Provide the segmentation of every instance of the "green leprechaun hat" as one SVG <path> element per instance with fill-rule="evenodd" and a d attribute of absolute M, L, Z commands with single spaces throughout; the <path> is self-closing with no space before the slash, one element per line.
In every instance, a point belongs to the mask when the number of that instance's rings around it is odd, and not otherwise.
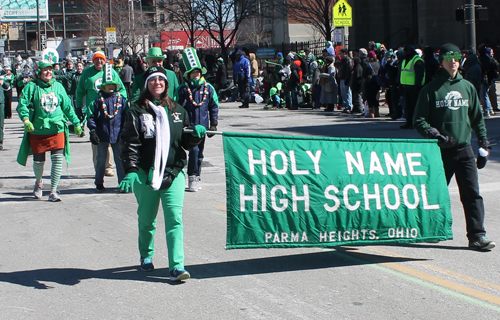
<path fill-rule="evenodd" d="M 163 60 L 165 58 L 160 47 L 153 47 L 148 50 L 148 56 L 146 57 L 146 61 L 150 60 L 151 59 L 159 59 Z"/>
<path fill-rule="evenodd" d="M 119 90 L 121 87 L 121 83 L 116 73 L 113 72 L 113 66 L 107 63 L 103 65 L 103 76 L 102 83 L 100 86 L 101 90 L 105 84 L 114 84 L 117 86 L 116 90 Z"/>
<path fill-rule="evenodd" d="M 195 49 L 191 47 L 187 47 L 189 48 L 184 49 L 182 53 L 183 62 L 186 69 L 186 71 L 184 74 L 185 78 L 191 71 L 197 69 L 201 70 L 202 74 L 206 74 L 207 70 L 203 67 L 202 66 L 200 62 Z"/>

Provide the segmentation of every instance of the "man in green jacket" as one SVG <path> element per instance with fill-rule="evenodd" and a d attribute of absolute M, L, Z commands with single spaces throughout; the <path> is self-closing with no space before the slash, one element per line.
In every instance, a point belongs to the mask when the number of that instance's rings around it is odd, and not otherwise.
<path fill-rule="evenodd" d="M 490 250 L 495 247 L 495 243 L 487 239 L 484 224 L 485 213 L 483 199 L 479 192 L 478 174 L 477 169 L 484 168 L 489 152 L 489 145 L 482 110 L 477 93 L 473 85 L 467 81 L 458 73 L 461 57 L 461 50 L 455 45 L 447 43 L 440 48 L 439 61 L 442 66 L 437 72 L 433 80 L 423 88 L 419 94 L 413 119 L 413 127 L 424 137 L 438 140 L 446 177 L 448 185 L 454 174 L 459 188 L 461 201 L 465 212 L 467 233 L 470 248 L 478 250 Z M 473 130 L 480 146 L 477 164 L 471 144 L 471 134 Z"/>
<path fill-rule="evenodd" d="M 106 58 L 104 52 L 97 49 L 92 58 L 93 65 L 90 66 L 83 71 L 76 90 L 75 103 L 75 112 L 80 117 L 88 110 L 89 105 L 93 104 L 96 98 L 99 97 L 99 88 L 102 83 L 103 75 L 103 67 L 106 62 Z M 123 84 L 115 70 L 112 70 L 113 78 L 117 78 L 120 84 L 119 88 L 120 95 L 127 100 L 128 99 L 126 90 Z M 108 155 L 105 174 L 107 176 L 114 176 L 112 163 L 110 161 L 110 156 Z M 97 149 L 95 145 L 92 145 L 94 167 L 96 162 Z"/>
<path fill-rule="evenodd" d="M 154 66 L 159 67 L 163 67 L 163 63 L 164 57 L 162 51 L 160 47 L 154 47 L 149 49 L 148 54 L 146 61 L 148 65 L 148 68 Z M 146 72 L 135 76 L 132 87 L 131 92 L 130 104 L 135 103 L 138 99 L 141 92 L 144 88 L 145 81 L 144 76 Z M 178 97 L 177 95 L 177 91 L 179 84 L 175 72 L 165 69 L 169 85 L 168 92 L 169 96 L 176 101 Z"/>

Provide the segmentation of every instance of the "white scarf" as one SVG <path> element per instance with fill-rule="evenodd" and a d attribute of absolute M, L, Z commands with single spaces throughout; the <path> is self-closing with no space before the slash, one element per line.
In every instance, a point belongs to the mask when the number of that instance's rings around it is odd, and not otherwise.
<path fill-rule="evenodd" d="M 155 106 L 152 102 L 148 101 L 149 105 L 156 114 L 155 127 L 156 125 L 156 143 L 154 165 L 154 169 L 151 186 L 155 190 L 159 190 L 161 186 L 163 179 L 165 169 L 168 158 L 170 146 L 170 138 L 171 140 L 170 132 L 168 114 L 163 106 Z"/>

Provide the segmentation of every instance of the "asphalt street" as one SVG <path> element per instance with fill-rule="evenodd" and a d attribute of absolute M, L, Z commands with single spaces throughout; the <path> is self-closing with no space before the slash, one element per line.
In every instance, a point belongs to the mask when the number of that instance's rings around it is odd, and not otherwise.
<path fill-rule="evenodd" d="M 155 271 L 147 273 L 138 270 L 136 201 L 133 194 L 118 194 L 116 177 L 105 177 L 106 193 L 97 193 L 94 189 L 90 141 L 71 135 L 72 163 L 64 168 L 60 187 L 62 203 L 48 202 L 48 182 L 44 188 L 43 200 L 35 200 L 32 196 L 34 177 L 30 158 L 26 167 L 16 164 L 16 157 L 23 133 L 22 123 L 15 114 L 13 119 L 7 119 L 4 149 L 0 154 L 0 319 L 342 319 L 500 319 L 500 286 L 499 247 L 487 253 L 467 249 L 464 218 L 457 187 L 454 181 L 449 187 L 452 204 L 454 240 L 435 243 L 338 247 L 330 249 L 317 248 L 225 250 L 226 210 L 225 174 L 222 136 L 216 136 L 207 140 L 200 192 L 186 193 L 184 211 L 186 268 L 193 277 L 181 284 L 169 281 L 163 218 L 159 215 L 156 238 Z M 264 110 L 262 104 L 251 104 L 250 109 L 239 109 L 237 103 L 221 103 L 219 126 L 221 131 L 302 136 L 402 138 L 421 138 L 415 131 L 398 129 L 402 123 L 385 117 L 371 119 L 334 112 L 303 110 Z M 500 245 L 500 174 L 500 145 L 494 146 L 488 165 L 479 172 L 481 189 L 485 202 L 487 236 Z M 500 140 L 500 115 L 486 119 L 489 136 L 494 145 Z M 45 165 L 45 181 L 50 181 L 50 160 Z M 387 114 L 387 108 L 383 107 L 380 114 Z"/>

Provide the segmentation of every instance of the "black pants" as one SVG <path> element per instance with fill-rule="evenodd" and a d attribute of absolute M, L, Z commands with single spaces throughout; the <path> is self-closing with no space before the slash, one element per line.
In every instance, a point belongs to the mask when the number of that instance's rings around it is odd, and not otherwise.
<path fill-rule="evenodd" d="M 445 171 L 446 178 L 449 185 L 454 174 L 459 189 L 460 197 L 464 210 L 466 220 L 467 236 L 470 241 L 476 241 L 480 236 L 485 236 L 486 232 L 484 226 L 484 219 L 485 215 L 483 199 L 479 192 L 478 174 L 476 166 L 474 153 L 471 145 L 461 148 L 441 149 L 441 153 Z"/>
<path fill-rule="evenodd" d="M 12 116 L 12 111 L 11 107 L 12 101 L 12 89 L 11 89 L 7 91 L 4 91 L 5 101 L 5 118 L 10 119 Z"/>
<path fill-rule="evenodd" d="M 421 87 L 417 86 L 404 86 L 404 96 L 406 108 L 406 125 L 409 126 L 413 126 L 413 117 L 417 101 L 417 100 Z"/>
<path fill-rule="evenodd" d="M 130 101 L 131 97 L 131 82 L 123 82 L 124 86 L 126 90 L 128 99 L 126 100 Z"/>
<path fill-rule="evenodd" d="M 352 111 L 354 113 L 363 112 L 363 105 L 362 96 L 359 89 L 355 89 L 351 87 L 352 95 L 353 108 Z"/>
<path fill-rule="evenodd" d="M 249 84 L 247 80 L 239 80 L 238 83 L 238 90 L 241 98 L 242 104 L 243 106 L 248 107 L 249 105 L 250 94 L 249 93 Z"/>

